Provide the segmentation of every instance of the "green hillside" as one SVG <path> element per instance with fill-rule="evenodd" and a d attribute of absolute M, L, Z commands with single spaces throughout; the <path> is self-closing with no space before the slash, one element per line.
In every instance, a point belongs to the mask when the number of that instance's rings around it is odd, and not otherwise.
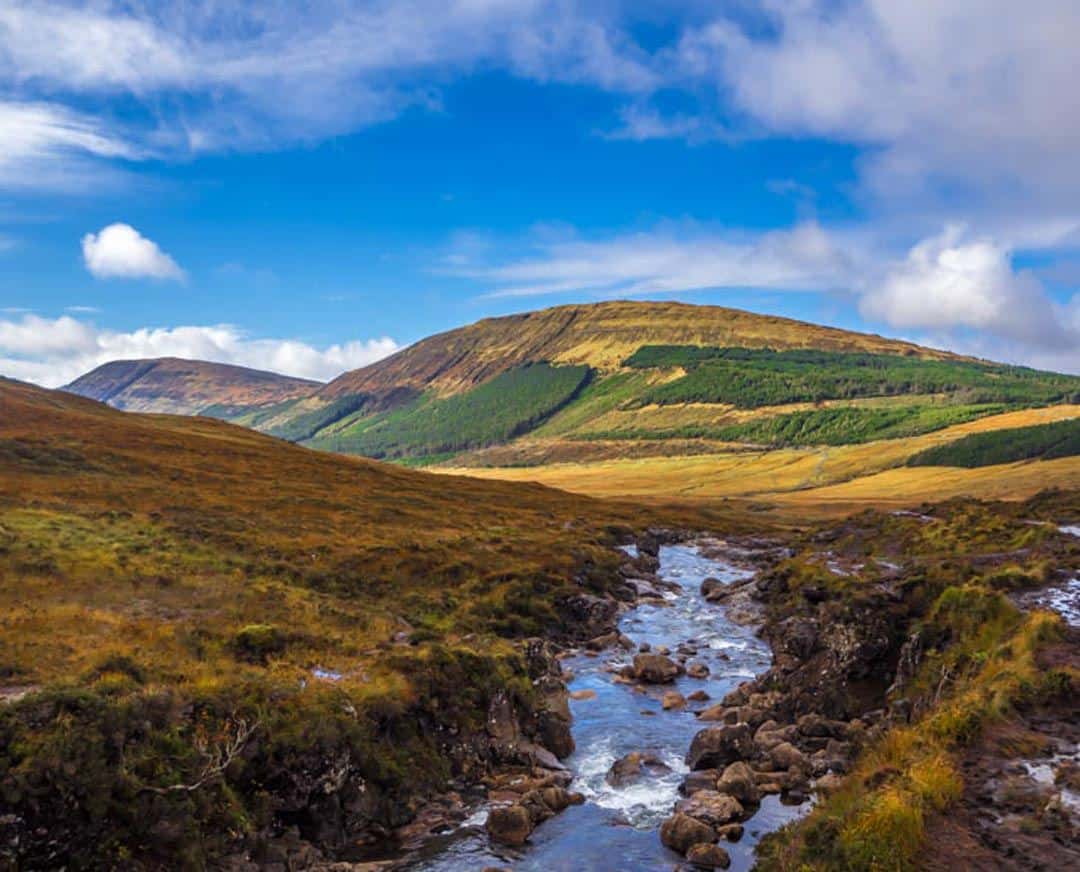
<path fill-rule="evenodd" d="M 500 449 L 509 466 L 534 465 L 540 457 L 587 461 L 592 458 L 730 451 L 732 444 L 770 448 L 837 446 L 910 438 L 1020 410 L 1080 404 L 1080 378 L 977 360 L 890 339 L 713 306 L 641 302 L 614 302 L 560 307 L 487 320 L 429 337 L 375 364 L 343 374 L 325 386 L 281 384 L 270 377 L 207 366 L 131 362 L 97 371 L 75 384 L 115 393 L 135 377 L 138 388 L 125 386 L 124 401 L 155 409 L 179 409 L 177 397 L 215 399 L 201 405 L 191 400 L 189 409 L 318 449 L 415 464 L 476 465 L 476 453 Z"/>

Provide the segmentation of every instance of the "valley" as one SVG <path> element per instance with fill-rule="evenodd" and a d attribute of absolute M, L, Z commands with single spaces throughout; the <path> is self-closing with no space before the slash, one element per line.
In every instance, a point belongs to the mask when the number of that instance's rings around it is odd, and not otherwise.
<path fill-rule="evenodd" d="M 639 868 L 916 869 L 949 863 L 941 832 L 992 864 L 1011 869 L 1000 845 L 1022 846 L 1051 867 L 1077 848 L 1077 823 L 1068 803 L 1076 738 L 1068 727 L 1078 676 L 1073 601 L 1080 560 L 1080 379 L 734 310 L 673 304 L 614 303 L 566 307 L 483 322 L 431 338 L 323 386 L 183 361 L 125 363 L 56 391 L 0 380 L 0 791 L 0 860 L 21 868 L 456 870 L 488 867 L 606 869 L 614 845 Z M 1009 747 L 1051 781 L 999 770 Z M 1007 775 L 1021 800 L 993 786 Z"/>
<path fill-rule="evenodd" d="M 316 449 L 485 478 L 538 482 L 589 495 L 702 501 L 738 497 L 801 507 L 871 504 L 877 499 L 918 500 L 965 494 L 991 497 L 1028 496 L 1049 485 L 1074 486 L 1080 477 L 1080 378 L 968 358 L 895 340 L 714 306 L 640 302 L 615 302 L 561 307 L 483 321 L 423 340 L 377 363 L 342 375 L 325 386 L 287 386 L 288 399 L 244 404 L 232 387 L 199 411 Z M 1032 447 L 1020 457 L 993 452 L 992 436 L 970 437 L 1001 430 L 1021 439 L 1016 428 L 1036 428 L 1023 437 Z M 142 406 L 152 410 L 169 403 L 167 390 L 155 401 L 152 385 L 143 385 Z M 945 446 L 962 441 L 968 457 L 954 462 Z M 104 374 L 87 376 L 67 388 L 82 393 Z M 1055 435 L 1054 448 L 1038 449 L 1046 433 Z"/>

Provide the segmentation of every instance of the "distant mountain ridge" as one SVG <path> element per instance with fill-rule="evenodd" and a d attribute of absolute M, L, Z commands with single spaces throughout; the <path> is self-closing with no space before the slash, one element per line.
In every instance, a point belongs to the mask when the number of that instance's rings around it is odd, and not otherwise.
<path fill-rule="evenodd" d="M 914 437 L 985 418 L 1043 406 L 1080 403 L 1080 378 L 991 363 L 884 337 L 715 306 L 633 301 L 564 306 L 484 320 L 430 337 L 374 364 L 343 374 L 325 385 L 291 384 L 267 373 L 223 378 L 219 370 L 186 371 L 198 364 L 135 361 L 101 368 L 73 384 L 71 389 L 127 409 L 209 414 L 310 447 L 410 463 L 470 466 L 516 466 L 621 457 L 726 452 L 794 446 L 835 446 Z"/>
<path fill-rule="evenodd" d="M 319 382 L 228 364 L 173 358 L 110 361 L 65 386 L 66 391 L 103 402 L 121 410 L 189 415 L 210 413 L 227 418 L 235 409 L 273 405 L 310 395 L 322 386 Z"/>

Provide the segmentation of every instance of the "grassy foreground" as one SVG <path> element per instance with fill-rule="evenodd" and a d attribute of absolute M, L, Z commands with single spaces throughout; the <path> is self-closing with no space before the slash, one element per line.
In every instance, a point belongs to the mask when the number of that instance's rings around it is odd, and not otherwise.
<path fill-rule="evenodd" d="M 279 827 L 298 826 L 305 837 L 339 848 L 350 831 L 383 832 L 408 820 L 425 790 L 444 789 L 448 777 L 485 760 L 465 744 L 458 760 L 440 738 L 478 736 L 494 700 L 503 698 L 524 718 L 540 703 L 518 641 L 526 637 L 558 638 L 578 631 L 564 604 L 575 597 L 604 593 L 616 578 L 615 535 L 650 521 L 647 513 L 534 486 L 452 479 L 315 452 L 211 420 L 125 414 L 76 397 L 0 380 L 0 799 L 4 845 L 17 844 L 16 868 L 199 868 Z M 335 785 L 360 785 L 344 800 Z"/>
<path fill-rule="evenodd" d="M 1052 612 L 1020 609 L 1009 597 L 1018 591 L 1071 577 L 1080 569 L 1080 543 L 1045 518 L 1080 518 L 1080 492 L 1049 492 L 1023 504 L 983 504 L 966 499 L 927 509 L 928 515 L 865 513 L 836 528 L 828 537 L 830 558 L 851 561 L 852 574 L 838 578 L 804 556 L 791 560 L 795 600 L 802 588 L 813 587 L 845 601 L 858 601 L 861 589 L 872 587 L 887 561 L 900 561 L 903 604 L 909 623 L 889 699 L 911 707 L 910 723 L 899 721 L 869 744 L 846 779 L 820 801 L 806 819 L 766 838 L 759 849 L 760 867 L 768 872 L 831 870 L 913 870 L 928 868 L 928 856 L 939 848 L 928 841 L 927 831 L 951 812 L 966 789 L 960 758 L 978 759 L 989 730 L 1009 735 L 1008 757 L 1027 757 L 1046 748 L 1047 738 L 1024 720 L 1037 711 L 1040 723 L 1071 717 L 1069 706 L 1080 689 L 1080 665 L 1074 632 L 1070 657 L 1048 665 L 1046 654 L 1070 634 L 1062 618 Z M 1051 816 L 1025 822 L 1027 836 L 1053 841 L 1060 821 Z"/>

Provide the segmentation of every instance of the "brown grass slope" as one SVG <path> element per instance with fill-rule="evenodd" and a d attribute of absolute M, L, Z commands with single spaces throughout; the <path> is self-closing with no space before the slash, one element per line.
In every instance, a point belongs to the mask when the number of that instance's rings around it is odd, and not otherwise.
<path fill-rule="evenodd" d="M 69 391 L 125 410 L 179 414 L 195 414 L 211 406 L 256 406 L 273 404 L 310 395 L 321 386 L 319 382 L 226 364 L 173 358 L 112 361 L 85 374 L 64 388 Z"/>
<path fill-rule="evenodd" d="M 520 640 L 580 634 L 587 619 L 567 604 L 607 592 L 620 583 L 615 538 L 649 522 L 679 520 L 541 487 L 444 477 L 313 451 L 211 419 L 123 413 L 81 397 L 0 379 L 0 868 L 202 869 L 237 851 L 251 851 L 293 826 L 328 853 L 408 822 L 422 797 L 444 789 L 451 776 L 479 777 L 493 762 L 483 736 L 488 710 L 499 700 L 535 735 L 544 700 L 532 683 Z"/>
<path fill-rule="evenodd" d="M 380 394 L 394 388 L 431 389 L 447 394 L 465 390 L 522 364 L 544 361 L 560 364 L 585 364 L 602 371 L 615 370 L 643 344 L 668 344 L 821 349 L 835 351 L 860 351 L 948 358 L 954 355 L 895 340 L 722 307 L 669 302 L 616 301 L 592 304 L 570 305 L 485 320 L 427 338 L 382 361 L 337 377 L 319 393 L 327 399 L 366 393 Z"/>

